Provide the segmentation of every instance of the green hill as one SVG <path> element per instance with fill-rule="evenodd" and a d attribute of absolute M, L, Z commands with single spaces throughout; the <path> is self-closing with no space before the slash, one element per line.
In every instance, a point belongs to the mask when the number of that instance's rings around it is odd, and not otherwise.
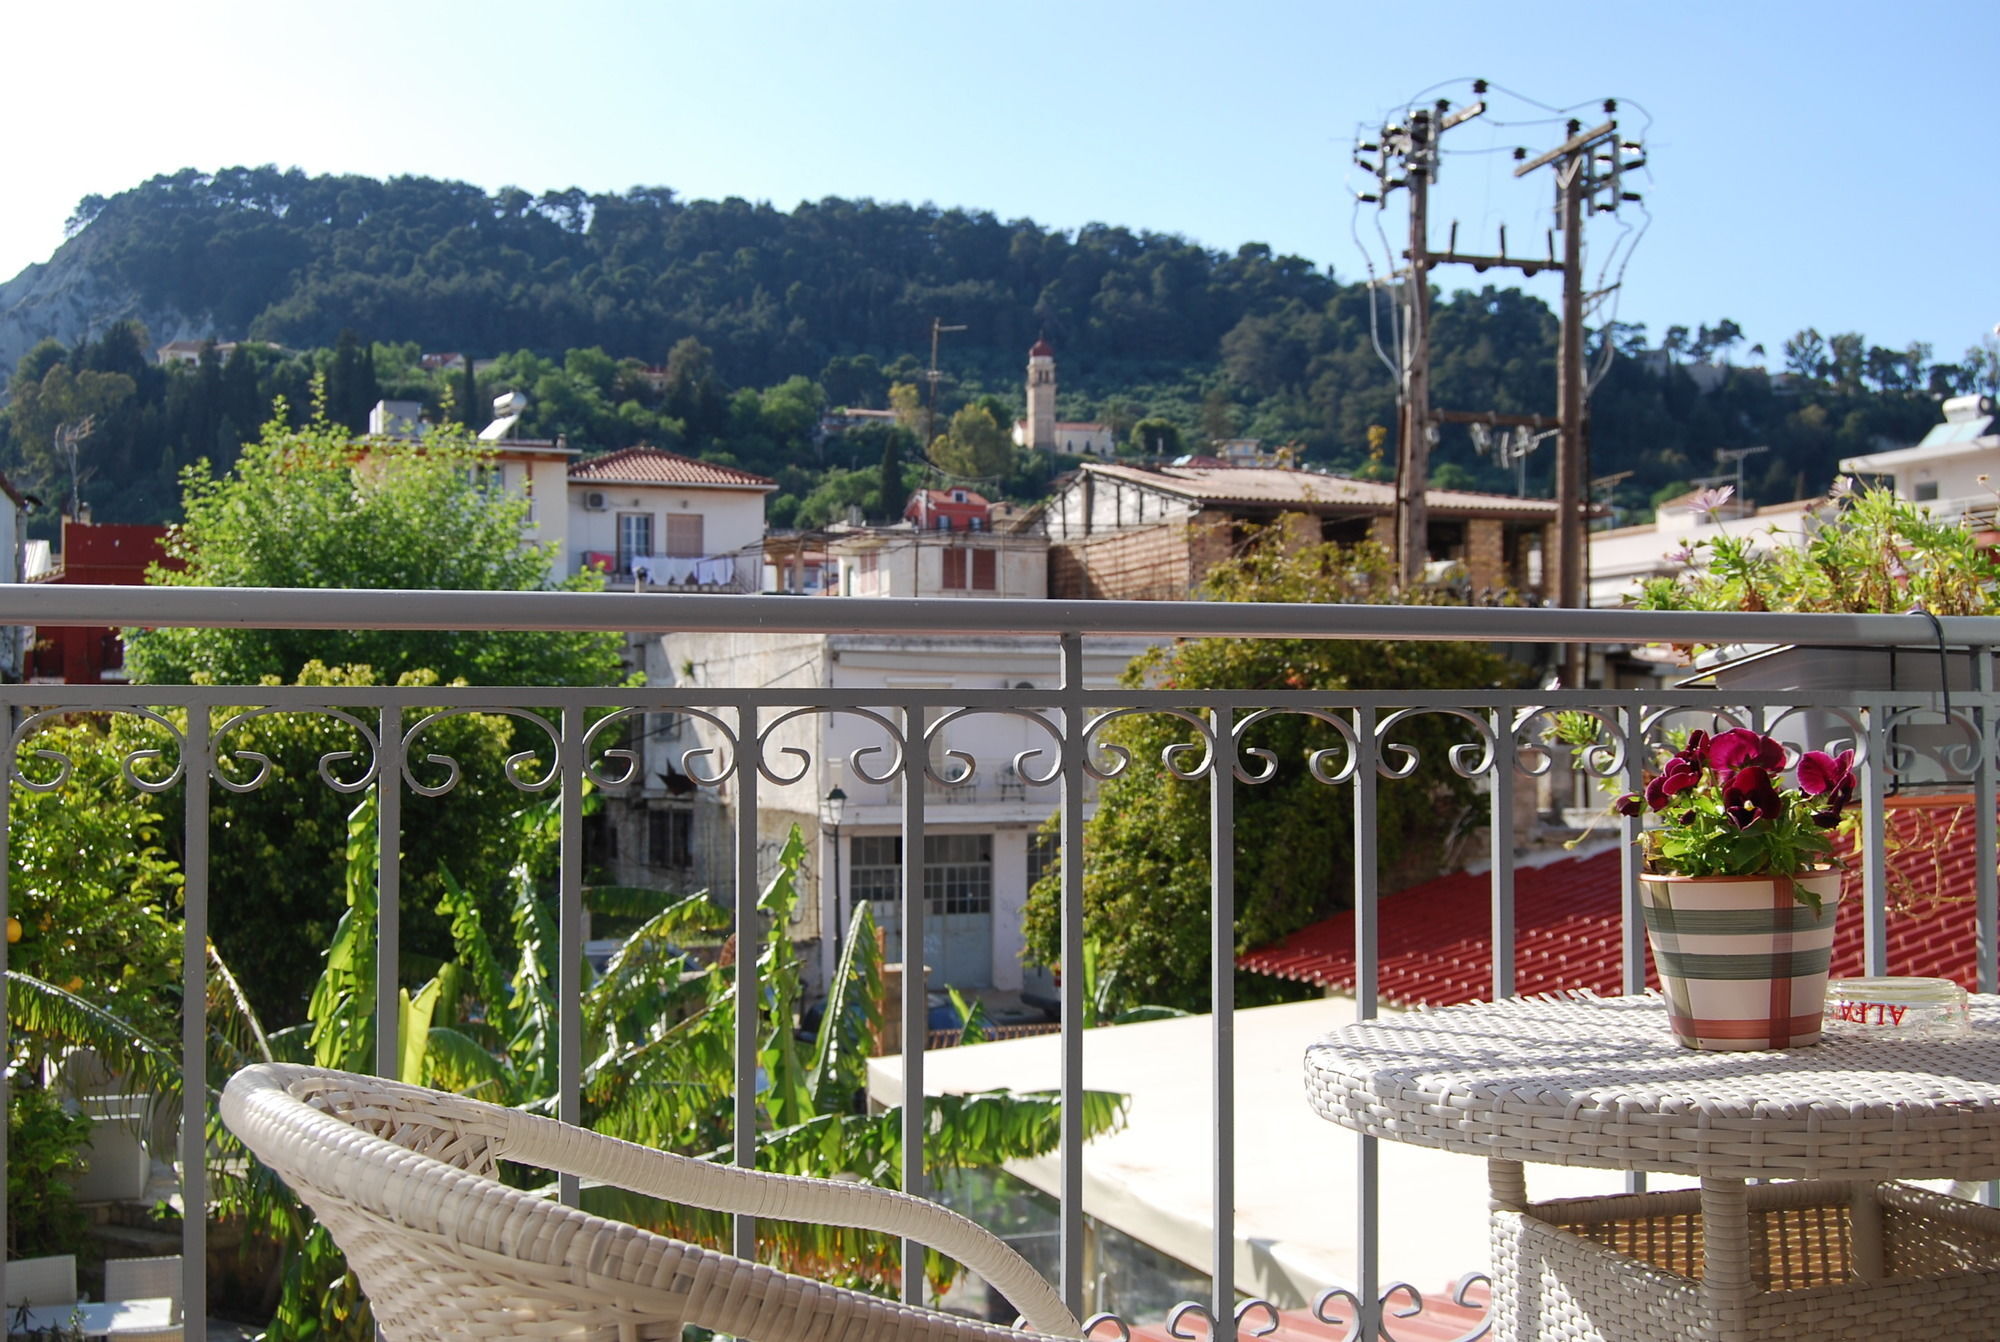
<path fill-rule="evenodd" d="M 788 492 L 810 491 L 824 465 L 808 438 L 747 421 L 742 395 L 805 379 L 789 401 L 882 406 L 892 382 L 913 380 L 927 357 L 933 320 L 966 328 L 945 337 L 939 426 L 966 400 L 991 394 L 995 410 L 1018 414 L 1025 349 L 1043 335 L 1057 347 L 1065 417 L 1107 419 L 1123 434 L 1146 415 L 1172 420 L 1190 445 L 1233 435 L 1300 444 L 1309 465 L 1374 470 L 1394 452 L 1370 426 L 1394 426 L 1394 382 L 1374 348 L 1368 290 L 1254 242 L 1224 254 L 1170 235 L 1092 224 L 1072 234 L 979 211 L 831 198 L 785 210 L 741 200 L 689 201 L 662 187 L 613 194 L 497 192 L 437 179 L 318 176 L 267 167 L 174 173 L 78 206 L 65 247 L 0 288 L 0 368 L 15 368 L 0 463 L 46 489 L 55 484 L 48 421 L 72 402 L 45 398 L 38 418 L 21 413 L 24 387 L 58 368 L 132 378 L 132 386 L 97 385 L 103 407 L 91 442 L 99 516 L 171 513 L 173 471 L 198 457 L 225 460 L 279 392 L 300 412 L 312 370 L 330 370 L 343 331 L 384 347 L 371 377 L 436 402 L 446 383 L 413 367 L 420 349 L 504 359 L 469 392 L 484 398 L 507 381 L 536 397 L 534 428 L 602 449 L 641 439 L 770 471 L 794 470 Z M 1973 375 L 1916 351 L 1880 351 L 1858 336 L 1800 335 L 1789 386 L 1754 368 L 1727 368 L 1734 323 L 1676 328 L 1653 350 L 1643 329 L 1619 326 L 1591 407 L 1597 471 L 1631 470 L 1619 498 L 1631 507 L 1711 469 L 1716 448 L 1765 444 L 1750 491 L 1769 500 L 1825 486 L 1840 455 L 1913 440 L 1935 417 L 1935 393 L 1965 389 Z M 1434 325 L 1434 404 L 1458 409 L 1552 412 L 1555 320 L 1540 300 L 1490 286 L 1440 294 Z M 236 371 L 140 368 L 130 345 L 201 336 L 277 344 Z M 1516 481 L 1451 429 L 1433 458 L 1444 482 L 1511 492 Z M 692 338 L 705 354 L 698 397 L 677 403 L 636 372 Z M 143 322 L 144 336 L 103 348 L 118 320 Z M 1529 492 L 1546 492 L 1550 451 L 1528 465 Z M 1680 363 L 1708 359 L 1701 390 Z"/>

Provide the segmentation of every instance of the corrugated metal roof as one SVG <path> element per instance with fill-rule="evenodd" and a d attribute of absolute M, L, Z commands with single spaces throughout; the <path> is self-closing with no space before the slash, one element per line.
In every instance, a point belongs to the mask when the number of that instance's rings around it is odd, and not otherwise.
<path fill-rule="evenodd" d="M 1395 490 L 1393 484 L 1309 471 L 1253 467 L 1166 466 L 1151 470 L 1113 464 L 1091 464 L 1082 468 L 1087 472 L 1205 503 L 1229 503 L 1307 510 L 1335 510 L 1386 515 L 1394 512 Z M 1554 501 L 1456 490 L 1430 490 L 1425 497 L 1431 511 L 1443 514 L 1507 516 L 1540 519 L 1554 518 L 1556 511 Z"/>
<path fill-rule="evenodd" d="M 1887 964 L 1890 974 L 1951 978 L 1969 989 L 1977 986 L 1974 892 L 1976 861 L 1969 804 L 1955 798 L 1946 804 L 1899 804 L 1890 813 Z M 1611 995 L 1620 991 L 1620 855 L 1616 847 L 1590 856 L 1516 869 L 1516 991 L 1523 996 L 1580 987 Z M 1384 1001 L 1400 1005 L 1448 1005 L 1492 997 L 1489 876 L 1460 872 L 1385 897 L 1379 903 L 1379 994 Z M 1240 955 L 1238 968 L 1327 987 L 1351 989 L 1354 982 L 1354 917 L 1350 911 L 1309 926 L 1274 945 Z M 1831 974 L 1837 978 L 1863 975 L 1863 919 L 1859 916 L 1860 874 L 1851 868 L 1843 899 L 1855 905 L 1838 920 Z M 1648 983 L 1658 985 L 1648 952 Z"/>
<path fill-rule="evenodd" d="M 567 474 L 572 482 L 647 485 L 667 485 L 752 488 L 766 490 L 777 488 L 775 480 L 731 467 L 720 466 L 653 448 L 633 447 L 577 461 L 570 466 Z"/>

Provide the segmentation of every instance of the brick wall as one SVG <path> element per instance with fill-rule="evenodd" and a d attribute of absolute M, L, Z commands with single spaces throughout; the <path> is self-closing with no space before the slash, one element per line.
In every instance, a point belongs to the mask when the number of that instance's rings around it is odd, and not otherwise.
<path fill-rule="evenodd" d="M 1115 531 L 1080 539 L 1052 542 L 1049 551 L 1049 595 L 1052 599 L 1175 600 L 1191 596 L 1189 524 L 1174 522 L 1142 528 Z"/>
<path fill-rule="evenodd" d="M 1497 519 L 1474 518 L 1467 521 L 1465 565 L 1469 581 L 1474 591 L 1498 590 L 1511 586 L 1504 549 L 1503 524 Z"/>

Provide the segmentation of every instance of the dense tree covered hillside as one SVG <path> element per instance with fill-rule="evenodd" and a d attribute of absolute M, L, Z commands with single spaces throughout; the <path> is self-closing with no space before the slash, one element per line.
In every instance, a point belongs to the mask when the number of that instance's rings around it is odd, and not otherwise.
<path fill-rule="evenodd" d="M 492 394 L 519 389 L 532 398 L 527 429 L 600 450 L 644 441 L 778 475 L 777 521 L 811 523 L 855 504 L 883 513 L 929 458 L 958 470 L 975 461 L 998 491 L 1032 496 L 1060 463 L 1002 461 L 974 427 L 1019 415 L 1025 348 L 1042 335 L 1058 349 L 1062 417 L 1107 421 L 1120 442 L 1202 444 L 1239 435 L 1294 445 L 1306 464 L 1370 475 L 1393 461 L 1394 383 L 1377 350 L 1387 299 L 1258 243 L 1219 253 L 1171 236 L 1095 224 L 1071 234 L 982 212 L 829 198 L 787 211 L 739 200 L 688 201 L 661 187 L 612 194 L 498 192 L 423 178 L 314 177 L 270 167 L 181 172 L 78 206 L 70 242 L 51 264 L 79 266 L 130 310 L 175 314 L 237 348 L 169 369 L 150 362 L 150 333 L 106 319 L 72 347 L 47 340 L 19 360 L 0 427 L 0 469 L 54 500 L 75 492 L 108 520 L 172 516 L 179 470 L 200 458 L 223 468 L 282 396 L 297 420 L 322 375 L 328 415 L 357 427 L 377 395 L 422 399 L 435 415 L 476 423 Z M 1938 396 L 1993 386 L 1992 351 L 1941 364 L 1926 347 L 1885 351 L 1856 334 L 1799 333 L 1780 353 L 1744 367 L 1735 323 L 1723 319 L 1661 333 L 1623 325 L 1590 334 L 1604 374 L 1591 399 L 1593 454 L 1600 471 L 1629 470 L 1616 501 L 1636 511 L 1714 469 L 1717 449 L 1754 446 L 1747 491 L 1768 501 L 1825 487 L 1840 456 L 1913 440 L 1936 418 Z M 1555 319 L 1539 299 L 1492 286 L 1439 293 L 1434 324 L 1433 403 L 1456 410 L 1553 411 Z M 1451 428 L 1433 457 L 1439 483 L 1512 492 L 1516 477 Z M 900 407 L 902 427 L 824 441 L 814 429 L 824 409 Z M 938 403 L 920 401 L 934 320 L 964 329 L 943 336 Z M 455 351 L 478 361 L 477 373 L 424 367 L 422 351 Z M 1527 464 L 1527 491 L 1546 493 L 1551 451 Z M 924 447 L 927 424 L 948 441 Z"/>

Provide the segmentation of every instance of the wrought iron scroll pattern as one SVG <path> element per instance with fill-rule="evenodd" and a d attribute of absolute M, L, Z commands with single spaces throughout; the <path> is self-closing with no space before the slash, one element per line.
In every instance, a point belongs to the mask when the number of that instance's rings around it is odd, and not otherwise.
<path fill-rule="evenodd" d="M 1408 1319 L 1418 1317 L 1427 1306 L 1423 1293 L 1408 1283 L 1399 1281 L 1386 1284 L 1377 1296 L 1381 1321 L 1373 1339 L 1362 1338 L 1362 1303 L 1353 1291 L 1337 1287 L 1324 1290 L 1314 1302 L 1311 1312 L 1314 1319 L 1330 1327 L 1348 1329 L 1339 1342 L 1397 1342 L 1386 1321 L 1389 1317 Z M 1490 1333 L 1492 1323 L 1490 1303 L 1477 1307 L 1469 1297 L 1474 1284 L 1484 1283 L 1490 1286 L 1490 1279 L 1485 1273 L 1471 1272 L 1462 1277 L 1455 1285 L 1451 1294 L 1452 1303 L 1462 1308 L 1481 1308 L 1482 1316 L 1472 1327 L 1452 1342 L 1478 1342 Z M 1346 1316 L 1336 1315 L 1332 1309 L 1336 1301 L 1345 1302 Z M 1391 1309 L 1391 1301 L 1400 1296 L 1406 1307 Z"/>
<path fill-rule="evenodd" d="M 26 716 L 14 730 L 12 739 L 13 779 L 31 792 L 52 793 L 65 785 L 74 773 L 74 760 L 63 752 L 39 749 L 21 749 L 33 733 L 43 725 L 79 712 L 125 713 L 153 723 L 163 729 L 176 747 L 173 767 L 164 779 L 142 778 L 136 767 L 139 761 L 164 758 L 164 749 L 145 749 L 129 752 L 120 758 L 121 773 L 129 785 L 142 792 L 165 793 L 183 778 L 186 735 L 172 720 L 155 711 L 137 706 L 118 706 L 110 709 L 65 707 L 47 708 Z M 55 763 L 55 777 L 41 780 L 30 776 L 21 768 L 22 755 Z"/>
<path fill-rule="evenodd" d="M 1377 770 L 1382 777 L 1399 780 L 1409 777 L 1421 764 L 1420 752 L 1413 746 L 1392 739 L 1393 732 L 1405 723 L 1427 716 L 1445 717 L 1458 720 L 1470 728 L 1475 740 L 1451 744 L 1445 751 L 1445 760 L 1458 776 L 1469 779 L 1488 772 L 1493 766 L 1496 754 L 1496 744 L 1492 727 L 1482 716 L 1467 710 L 1452 708 L 1409 708 L 1395 711 L 1383 717 L 1376 726 Z M 1394 764 L 1389 763 L 1392 754 L 1400 761 Z"/>
<path fill-rule="evenodd" d="M 1167 1333 L 1174 1338 L 1197 1342 L 1201 1339 L 1215 1339 L 1218 1335 L 1215 1316 L 1207 1305 L 1194 1301 L 1182 1301 L 1174 1307 L 1166 1323 Z M 1282 1323 L 1275 1307 L 1265 1300 L 1253 1298 L 1239 1302 L 1233 1313 L 1233 1335 L 1237 1337 L 1261 1337 L 1273 1335 Z M 1184 1325 L 1198 1318 L 1206 1328 L 1206 1333 L 1184 1331 Z"/>
<path fill-rule="evenodd" d="M 508 707 L 443 708 L 427 714 L 408 729 L 402 739 L 402 770 L 405 783 L 413 793 L 428 797 L 444 796 L 454 789 L 463 774 L 457 758 L 434 752 L 424 753 L 423 762 L 444 767 L 448 774 L 442 784 L 425 784 L 417 777 L 412 766 L 415 742 L 433 725 L 448 718 L 480 714 L 508 716 L 533 724 L 546 734 L 550 743 L 550 762 L 546 771 L 538 777 L 523 777 L 523 766 L 539 759 L 539 751 L 519 751 L 507 757 L 501 769 L 508 782 L 520 791 L 540 794 L 554 784 L 560 773 L 560 729 L 545 716 L 528 710 Z"/>
<path fill-rule="evenodd" d="M 952 710 L 941 716 L 924 731 L 926 748 L 924 774 L 929 780 L 951 788 L 974 782 L 978 771 L 977 760 L 966 752 L 954 749 L 944 752 L 948 757 L 966 766 L 962 772 L 952 777 L 944 777 L 933 767 L 930 748 L 939 740 L 944 729 L 958 720 L 981 715 L 1009 717 L 1034 723 L 1046 733 L 1055 747 L 1053 766 L 1044 774 L 1030 774 L 1026 762 L 1049 753 L 1040 748 L 1030 748 L 1016 753 L 1011 760 L 1015 772 L 1025 784 L 1040 786 L 1055 782 L 1060 774 L 1060 748 L 1063 735 L 1058 727 L 1035 709 L 1015 708 L 967 707 Z"/>
<path fill-rule="evenodd" d="M 1162 765 L 1172 777 L 1180 781 L 1195 781 L 1206 776 L 1215 759 L 1215 741 L 1212 725 L 1200 715 L 1185 710 L 1166 708 L 1129 708 L 1109 710 L 1090 720 L 1084 729 L 1081 756 L 1086 774 L 1103 781 L 1119 777 L 1132 763 L 1132 750 L 1117 742 L 1098 739 L 1102 730 L 1117 719 L 1141 716 L 1168 716 L 1187 723 L 1200 738 L 1200 742 L 1181 742 L 1166 747 L 1162 754 Z M 1179 762 L 1188 752 L 1200 751 L 1200 758 L 1190 767 Z M 1109 762 L 1100 764 L 1094 754 L 1102 751 Z"/>
<path fill-rule="evenodd" d="M 322 781 L 338 793 L 355 794 L 367 788 L 377 778 L 380 766 L 378 733 L 353 714 L 332 706 L 291 706 L 269 706 L 243 710 L 225 720 L 212 733 L 211 741 L 215 748 L 211 775 L 218 785 L 230 792 L 245 794 L 261 789 L 269 782 L 276 763 L 268 756 L 259 751 L 223 749 L 222 742 L 232 732 L 264 717 L 294 714 L 320 714 L 346 724 L 358 734 L 367 746 L 367 766 L 360 779 L 342 779 L 334 771 L 335 764 L 355 759 L 360 751 L 332 751 L 321 754 L 315 769 Z M 255 762 L 257 771 L 247 780 L 232 779 L 222 766 L 225 760 Z"/>
<path fill-rule="evenodd" d="M 762 777 L 780 786 L 796 783 L 804 779 L 813 767 L 812 753 L 796 746 L 778 747 L 774 753 L 769 746 L 772 735 L 787 723 L 802 717 L 817 715 L 833 716 L 844 715 L 859 717 L 875 724 L 889 738 L 891 755 L 888 765 L 879 775 L 862 762 L 882 753 L 885 747 L 874 745 L 859 747 L 849 754 L 847 765 L 861 781 L 877 785 L 888 785 L 901 772 L 907 752 L 907 741 L 902 731 L 887 715 L 870 709 L 841 707 L 807 706 L 789 710 L 779 715 L 760 733 L 757 769 Z M 770 758 L 775 752 L 798 766 L 790 772 L 779 772 Z"/>
<path fill-rule="evenodd" d="M 1252 711 L 1236 722 L 1233 728 L 1236 762 L 1232 770 L 1237 781 L 1255 785 L 1266 782 L 1275 776 L 1280 764 L 1277 754 L 1269 748 L 1245 745 L 1246 734 L 1252 726 L 1280 715 L 1302 716 L 1330 727 L 1341 740 L 1341 746 L 1315 749 L 1307 755 L 1308 768 L 1317 781 L 1331 785 L 1350 781 L 1359 758 L 1354 729 L 1349 721 L 1337 713 L 1311 708 L 1269 708 Z M 1242 761 L 1247 757 L 1256 759 L 1262 767 L 1253 773 Z M 1331 768 L 1328 761 L 1337 754 L 1343 761 L 1338 769 Z"/>

